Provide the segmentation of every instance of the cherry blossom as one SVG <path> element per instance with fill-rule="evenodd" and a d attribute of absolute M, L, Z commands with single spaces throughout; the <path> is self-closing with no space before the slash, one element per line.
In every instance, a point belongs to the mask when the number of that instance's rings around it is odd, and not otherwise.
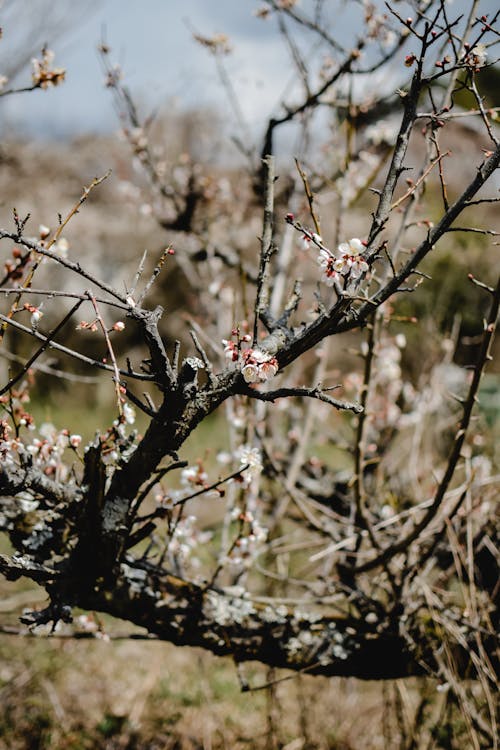
<path fill-rule="evenodd" d="M 240 470 L 247 466 L 249 472 L 253 477 L 262 471 L 262 458 L 260 450 L 258 448 L 247 445 L 243 445 L 235 452 L 240 461 Z"/>
<path fill-rule="evenodd" d="M 123 415 L 127 424 L 134 424 L 136 417 L 136 413 L 134 408 L 127 403 L 123 404 Z"/>
<path fill-rule="evenodd" d="M 466 62 L 469 66 L 475 70 L 477 70 L 485 66 L 487 59 L 487 49 L 485 45 L 481 43 L 477 44 L 471 49 L 466 58 Z"/>
<path fill-rule="evenodd" d="M 361 275 L 369 270 L 368 264 L 362 257 L 365 247 L 360 239 L 356 238 L 352 239 L 339 245 L 337 251 L 341 256 L 334 264 L 334 269 L 344 275 L 349 275 L 354 279 L 358 279 Z"/>
<path fill-rule="evenodd" d="M 365 135 L 366 139 L 375 146 L 384 145 L 389 145 L 393 144 L 397 134 L 397 130 L 395 124 L 390 122 L 387 120 L 381 120 L 371 125 L 366 128 Z"/>
<path fill-rule="evenodd" d="M 260 364 L 259 371 L 259 377 L 261 381 L 266 381 L 272 378 L 277 374 L 278 370 L 278 364 L 276 358 L 272 358 Z"/>
<path fill-rule="evenodd" d="M 346 254 L 353 255 L 361 254 L 365 251 L 365 247 L 360 239 L 356 238 L 353 238 L 347 242 L 341 243 L 338 247 L 338 252 L 342 254 L 342 255 Z"/>
<path fill-rule="evenodd" d="M 54 252 L 58 252 L 62 257 L 66 258 L 68 254 L 68 250 L 70 246 L 68 240 L 62 236 L 54 245 L 53 248 Z"/>
<path fill-rule="evenodd" d="M 181 484 L 186 487 L 201 486 L 205 486 L 208 476 L 199 462 L 195 465 L 189 466 L 182 470 L 181 475 Z"/>
<path fill-rule="evenodd" d="M 224 354 L 226 358 L 230 361 L 234 362 L 239 359 L 239 355 L 238 348 L 236 342 L 229 340 L 223 339 L 222 343 L 224 347 Z"/>
<path fill-rule="evenodd" d="M 33 58 L 31 62 L 33 70 L 32 75 L 33 85 L 45 89 L 56 86 L 64 81 L 66 72 L 64 68 L 53 68 L 54 52 L 46 47 L 42 48 L 42 59 Z"/>
<path fill-rule="evenodd" d="M 241 371 L 246 383 L 252 383 L 269 380 L 277 374 L 279 367 L 277 359 L 265 351 L 256 348 L 254 349 L 248 349 L 243 352 L 244 364 Z"/>
<path fill-rule="evenodd" d="M 341 276 L 336 267 L 338 261 L 327 251 L 321 248 L 317 261 L 323 271 L 323 280 L 327 286 L 332 286 L 337 282 L 341 282 Z"/>
<path fill-rule="evenodd" d="M 34 308 L 31 316 L 30 321 L 32 328 L 36 328 L 40 320 L 43 315 L 43 312 L 38 308 Z"/>
<path fill-rule="evenodd" d="M 350 256 L 347 261 L 351 277 L 355 279 L 360 278 L 362 274 L 367 272 L 369 270 L 369 266 L 365 260 L 359 256 Z"/>
<path fill-rule="evenodd" d="M 245 382 L 250 383 L 254 383 L 259 381 L 259 370 L 258 365 L 252 362 L 248 362 L 248 363 L 244 365 L 241 371 Z"/>
<path fill-rule="evenodd" d="M 323 241 L 320 235 L 316 233 L 312 233 L 311 235 L 305 233 L 300 240 L 300 245 L 303 250 L 308 251 L 310 248 L 312 243 L 316 245 L 321 245 Z"/>

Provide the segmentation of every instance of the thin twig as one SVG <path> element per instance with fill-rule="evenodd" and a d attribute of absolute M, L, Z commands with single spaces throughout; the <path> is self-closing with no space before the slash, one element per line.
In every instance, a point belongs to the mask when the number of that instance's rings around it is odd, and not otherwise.
<path fill-rule="evenodd" d="M 356 566 L 354 570 L 357 573 L 365 572 L 379 566 L 399 553 L 406 550 L 419 536 L 435 516 L 442 503 L 454 474 L 457 465 L 476 401 L 476 397 L 484 367 L 490 357 L 489 352 L 496 327 L 500 303 L 500 277 L 499 279 L 494 294 L 479 353 L 477 359 L 467 397 L 464 403 L 463 415 L 456 433 L 445 472 L 438 487 L 432 503 L 426 511 L 421 519 L 408 534 L 365 563 Z"/>
<path fill-rule="evenodd" d="M 195 331 L 192 327 L 189 332 L 194 345 L 205 367 L 209 382 L 212 387 L 216 385 L 217 380 L 213 372 L 213 366 L 209 359 L 205 350 L 201 344 Z"/>
<path fill-rule="evenodd" d="M 17 234 L 0 229 L 0 239 L 7 238 L 43 256 L 50 258 L 69 270 L 86 279 L 119 301 L 123 304 L 128 306 L 127 300 L 125 296 L 117 292 L 114 288 L 97 278 L 92 274 L 81 267 L 80 263 L 71 261 L 57 253 L 53 252 L 40 244 Z"/>
<path fill-rule="evenodd" d="M 298 171 L 303 183 L 305 192 L 308 202 L 311 215 L 315 228 L 316 233 L 321 236 L 320 223 L 315 211 L 314 206 L 314 196 L 311 190 L 307 176 L 303 170 L 298 159 L 295 157 L 295 163 Z"/>
<path fill-rule="evenodd" d="M 69 372 L 54 367 L 49 364 L 33 363 L 30 368 L 36 372 L 41 372 L 56 378 L 76 383 L 95 384 L 99 382 L 99 376 L 87 376 Z M 4 348 L 0 350 L 0 357 L 19 364 L 24 365 L 25 361 L 25 358 L 15 354 Z"/>
<path fill-rule="evenodd" d="M 355 521 L 357 526 L 368 531 L 373 546 L 378 550 L 380 546 L 366 511 L 366 491 L 364 482 L 365 462 L 365 427 L 367 412 L 367 406 L 372 376 L 372 367 L 374 358 L 376 338 L 375 334 L 376 318 L 375 314 L 368 326 L 367 352 L 364 356 L 364 368 L 363 383 L 361 391 L 360 410 L 357 420 L 357 426 L 354 450 L 354 483 L 353 488 L 355 501 L 356 515 Z"/>
<path fill-rule="evenodd" d="M 274 247 L 272 242 L 273 232 L 274 184 L 275 178 L 275 170 L 274 157 L 271 155 L 266 155 L 263 160 L 263 164 L 265 169 L 265 189 L 263 226 L 261 242 L 260 264 L 257 284 L 253 336 L 253 345 L 255 346 L 257 341 L 258 327 L 258 323 L 261 316 L 269 305 L 269 262 L 274 251 Z"/>
<path fill-rule="evenodd" d="M 139 305 L 141 305 L 161 271 L 164 265 L 166 259 L 168 255 L 172 254 L 172 249 L 171 244 L 164 249 L 158 262 L 155 267 L 151 276 L 138 298 L 137 303 Z"/>
<path fill-rule="evenodd" d="M 98 305 L 92 293 L 87 291 L 87 296 L 92 304 L 98 321 L 104 336 L 108 352 L 111 359 L 114 373 L 114 383 L 118 412 L 121 418 L 123 413 L 122 402 L 122 397 L 120 387 L 120 371 L 118 367 L 112 344 L 110 339 L 108 330 L 101 315 Z"/>
<path fill-rule="evenodd" d="M 430 173 L 436 164 L 440 164 L 441 160 L 445 157 L 450 155 L 451 151 L 446 152 L 438 155 L 435 160 L 431 162 L 427 168 L 423 173 L 418 179 L 406 192 L 406 193 L 397 200 L 390 205 L 390 210 L 394 210 L 396 208 L 409 197 L 413 195 L 415 191 L 418 187 L 426 178 Z M 446 210 L 449 205 L 445 205 Z"/>
<path fill-rule="evenodd" d="M 83 300 L 79 300 L 71 309 L 56 327 L 48 334 L 43 343 L 29 359 L 24 365 L 18 374 L 9 380 L 9 381 L 4 387 L 0 389 L 0 396 L 11 389 L 28 371 L 33 364 L 43 353 L 50 345 L 54 338 L 70 319 L 79 308 Z"/>
<path fill-rule="evenodd" d="M 130 288 L 127 292 L 127 296 L 134 296 L 135 290 L 140 279 L 144 271 L 145 262 L 147 257 L 148 252 L 146 248 L 143 253 L 138 267 L 133 279 L 132 284 Z"/>
<path fill-rule="evenodd" d="M 49 348 L 59 351 L 66 354 L 71 357 L 94 367 L 108 371 L 114 372 L 114 368 L 96 359 L 89 357 L 53 341 L 49 341 Z M 0 313 L 0 320 L 4 322 L 8 325 L 29 335 L 43 342 L 47 341 L 47 336 L 43 335 L 37 330 L 29 328 L 18 322 L 10 319 L 6 316 Z M 119 371 L 122 375 L 144 381 L 151 381 L 155 379 L 153 375 L 140 373 L 130 370 L 124 370 L 120 369 Z"/>

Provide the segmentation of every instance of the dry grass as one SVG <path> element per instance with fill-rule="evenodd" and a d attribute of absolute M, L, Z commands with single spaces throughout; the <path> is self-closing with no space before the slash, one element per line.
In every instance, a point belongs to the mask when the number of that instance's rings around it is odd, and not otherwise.
<path fill-rule="evenodd" d="M 294 748 L 388 750 L 400 748 L 397 735 L 392 742 L 384 732 L 383 717 L 387 708 L 381 685 L 353 680 L 297 677 L 278 686 L 273 703 L 275 731 L 270 735 L 267 692 L 241 693 L 234 664 L 191 649 L 177 649 L 169 644 L 126 641 L 113 642 L 14 637 L 4 635 L 0 640 L 1 670 L 0 748 L 4 750 L 90 748 L 251 748 L 283 747 Z M 251 666 L 244 671 L 252 685 L 263 684 L 267 676 L 263 669 Z M 409 682 L 404 688 L 411 706 L 415 682 Z"/>

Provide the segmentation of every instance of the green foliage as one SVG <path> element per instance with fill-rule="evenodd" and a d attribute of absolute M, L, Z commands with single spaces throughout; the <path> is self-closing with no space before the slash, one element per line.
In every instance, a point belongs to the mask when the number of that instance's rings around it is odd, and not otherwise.
<path fill-rule="evenodd" d="M 422 270 L 429 275 L 431 279 L 424 279 L 415 292 L 411 294 L 401 295 L 396 305 L 398 315 L 418 318 L 420 329 L 427 319 L 431 319 L 439 333 L 449 333 L 453 327 L 456 317 L 460 320 L 462 336 L 474 336 L 482 331 L 482 323 L 489 301 L 487 295 L 481 294 L 469 280 L 468 275 L 472 268 L 481 280 L 488 280 L 491 258 L 485 257 L 486 244 L 483 237 L 476 238 L 473 245 L 459 232 L 453 235 L 453 247 L 436 253 L 422 266 Z"/>
<path fill-rule="evenodd" d="M 481 69 L 475 76 L 477 85 L 481 92 L 485 108 L 492 108 L 500 105 L 500 68 L 497 66 L 489 66 Z M 469 74 L 463 73 L 459 76 L 457 90 L 454 94 L 453 99 L 455 105 L 465 109 L 477 109 L 477 102 L 472 93 L 465 88 L 460 88 L 460 84 L 463 84 Z"/>
<path fill-rule="evenodd" d="M 104 737 L 108 738 L 120 733 L 122 730 L 126 719 L 122 716 L 118 716 L 111 713 L 105 713 L 102 719 L 98 724 L 97 729 Z"/>

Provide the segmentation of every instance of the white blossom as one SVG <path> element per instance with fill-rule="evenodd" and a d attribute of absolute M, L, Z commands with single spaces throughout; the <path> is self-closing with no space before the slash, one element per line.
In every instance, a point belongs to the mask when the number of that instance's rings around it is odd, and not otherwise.
<path fill-rule="evenodd" d="M 181 484 L 186 487 L 192 487 L 193 485 L 197 485 L 201 486 L 205 484 L 208 478 L 206 473 L 198 463 L 197 465 L 189 466 L 183 469 L 181 473 Z"/>
<path fill-rule="evenodd" d="M 353 238 L 347 242 L 341 243 L 338 247 L 338 251 L 342 254 L 346 254 L 355 255 L 363 253 L 365 249 L 365 247 L 359 238 Z"/>
<path fill-rule="evenodd" d="M 354 279 L 358 279 L 361 275 L 369 270 L 368 264 L 362 256 L 365 248 L 362 242 L 358 238 L 354 238 L 346 242 L 342 243 L 338 246 L 336 256 L 325 248 L 321 248 L 317 261 L 323 270 L 323 280 L 328 286 L 332 286 L 337 282 L 341 281 L 342 276 L 349 276 Z"/>
<path fill-rule="evenodd" d="M 255 612 L 255 608 L 250 600 L 242 598 L 232 598 L 209 590 L 206 594 L 203 609 L 206 616 L 212 619 L 221 626 L 227 626 L 235 623 L 244 624 Z"/>
<path fill-rule="evenodd" d="M 467 64 L 475 69 L 477 69 L 485 66 L 487 59 L 487 49 L 485 45 L 481 43 L 477 43 L 469 52 L 466 58 Z"/>
<path fill-rule="evenodd" d="M 134 424 L 136 417 L 136 413 L 134 408 L 127 403 L 123 404 L 123 415 L 127 424 Z"/>
<path fill-rule="evenodd" d="M 328 286 L 333 286 L 336 282 L 340 282 L 341 278 L 340 274 L 335 267 L 336 259 L 327 251 L 321 248 L 317 261 L 323 272 L 323 281 Z"/>
<path fill-rule="evenodd" d="M 258 371 L 260 380 L 266 381 L 272 378 L 277 374 L 278 370 L 278 366 L 277 362 L 274 358 L 261 364 Z"/>
<path fill-rule="evenodd" d="M 241 370 L 245 382 L 252 383 L 269 380 L 277 374 L 279 367 L 277 359 L 265 351 L 256 348 L 254 349 L 248 349 L 243 353 L 244 359 L 244 364 Z"/>
<path fill-rule="evenodd" d="M 222 339 L 222 343 L 224 347 L 224 354 L 226 358 L 230 361 L 234 362 L 238 360 L 239 356 L 238 349 L 236 343 L 230 340 Z"/>
<path fill-rule="evenodd" d="M 35 309 L 31 315 L 30 319 L 30 323 L 33 329 L 37 328 L 38 324 L 40 320 L 43 315 L 42 311 L 38 309 Z"/>
<path fill-rule="evenodd" d="M 311 235 L 304 234 L 299 240 L 301 248 L 307 252 L 310 248 L 312 243 L 317 244 L 322 244 L 322 239 L 320 235 L 316 233 L 312 233 Z"/>
<path fill-rule="evenodd" d="M 267 362 L 270 358 L 268 354 L 261 350 L 257 348 L 251 350 L 251 356 L 252 360 L 256 362 L 257 364 L 261 364 Z"/>
<path fill-rule="evenodd" d="M 250 383 L 254 383 L 259 381 L 259 370 L 258 366 L 254 363 L 249 363 L 244 366 L 241 371 L 245 382 Z"/>
<path fill-rule="evenodd" d="M 383 144 L 393 145 L 396 135 L 396 130 L 395 125 L 386 120 L 381 120 L 366 127 L 365 135 L 366 139 L 376 146 Z"/>
<path fill-rule="evenodd" d="M 406 336 L 402 333 L 400 333 L 395 336 L 395 342 L 398 347 L 398 348 L 403 349 L 406 347 L 407 343 Z"/>
<path fill-rule="evenodd" d="M 367 272 L 369 269 L 368 263 L 359 256 L 357 256 L 348 258 L 347 264 L 349 268 L 351 278 L 357 279 L 360 278 L 362 274 Z"/>
<path fill-rule="evenodd" d="M 62 257 L 66 258 L 68 253 L 69 243 L 67 239 L 62 236 L 55 244 L 53 247 L 53 250 L 58 252 Z"/>
<path fill-rule="evenodd" d="M 240 461 L 240 470 L 247 466 L 250 474 L 254 476 L 260 473 L 263 469 L 261 451 L 256 447 L 252 447 L 248 445 L 243 445 L 236 451 L 237 457 Z"/>
<path fill-rule="evenodd" d="M 76 620 L 77 625 L 85 632 L 92 633 L 96 633 L 99 629 L 98 623 L 96 622 L 94 618 L 87 614 L 83 614 L 78 616 Z"/>
<path fill-rule="evenodd" d="M 39 434 L 44 438 L 48 440 L 53 441 L 57 432 L 56 428 L 53 424 L 48 422 L 45 422 L 40 425 Z"/>

